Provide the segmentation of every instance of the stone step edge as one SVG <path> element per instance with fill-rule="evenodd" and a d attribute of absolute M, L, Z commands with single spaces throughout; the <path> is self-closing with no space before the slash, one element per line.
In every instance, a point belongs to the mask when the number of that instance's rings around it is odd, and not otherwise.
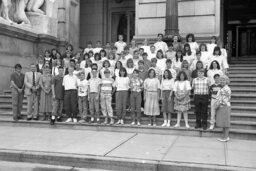
<path fill-rule="evenodd" d="M 0 149 L 0 160 L 4 161 L 33 163 L 54 165 L 71 166 L 82 168 L 95 169 L 117 170 L 136 171 L 146 171 L 150 170 L 155 171 L 165 171 L 174 170 L 193 171 L 203 170 L 212 171 L 235 171 L 246 170 L 251 171 L 255 168 L 246 168 L 242 167 L 221 165 L 213 164 L 190 163 L 170 161 L 151 160 L 145 159 L 138 159 L 104 156 L 88 155 L 84 154 L 84 155 L 64 153 L 52 153 L 48 152 L 28 151 L 22 151 L 6 149 Z"/>

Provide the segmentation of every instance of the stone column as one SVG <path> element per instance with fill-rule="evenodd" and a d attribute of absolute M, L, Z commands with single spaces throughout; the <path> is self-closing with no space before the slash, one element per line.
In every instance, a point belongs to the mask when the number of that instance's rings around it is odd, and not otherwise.
<path fill-rule="evenodd" d="M 166 22 L 165 35 L 168 36 L 174 35 L 179 33 L 178 24 L 178 3 L 177 1 L 179 0 L 166 0 Z"/>

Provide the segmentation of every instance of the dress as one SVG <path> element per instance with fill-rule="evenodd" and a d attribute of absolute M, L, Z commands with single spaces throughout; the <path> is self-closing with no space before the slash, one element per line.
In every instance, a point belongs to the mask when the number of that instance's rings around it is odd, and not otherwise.
<path fill-rule="evenodd" d="M 181 100 L 178 100 L 176 96 L 174 99 L 174 109 L 178 111 L 179 112 L 185 112 L 189 110 L 190 108 L 190 101 L 189 92 L 187 96 Z M 191 87 L 189 81 L 176 81 L 174 87 L 174 91 L 176 92 L 177 96 L 181 97 L 185 95 L 186 93 L 188 93 L 186 92 L 191 90 Z"/>
<path fill-rule="evenodd" d="M 50 93 L 46 94 L 41 88 L 40 103 L 40 108 L 39 112 L 44 113 L 48 113 L 52 112 L 52 94 L 51 90 Z M 43 86 L 46 89 L 51 89 L 52 81 L 52 76 L 50 75 L 42 75 L 40 79 L 40 83 L 42 87 Z"/>
<path fill-rule="evenodd" d="M 158 79 L 156 78 L 147 78 L 144 83 L 144 88 L 146 92 L 145 97 L 146 95 L 146 102 L 145 100 L 144 111 L 145 115 L 151 116 L 155 116 L 160 115 L 160 110 L 158 100 L 158 91 L 160 88 L 160 83 Z"/>
<path fill-rule="evenodd" d="M 218 91 L 216 98 L 216 103 L 219 103 L 220 105 L 221 106 L 216 109 L 216 127 L 227 128 L 231 127 L 230 126 L 230 116 L 231 106 L 230 102 L 231 94 L 231 90 L 226 84 L 223 88 Z"/>

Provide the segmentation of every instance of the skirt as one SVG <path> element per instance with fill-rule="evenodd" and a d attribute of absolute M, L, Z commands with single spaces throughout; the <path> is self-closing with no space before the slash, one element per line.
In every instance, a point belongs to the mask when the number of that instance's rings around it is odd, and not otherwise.
<path fill-rule="evenodd" d="M 229 128 L 230 126 L 230 117 L 231 107 L 229 106 L 220 106 L 220 107 L 216 109 L 216 127 L 225 128 Z"/>
<path fill-rule="evenodd" d="M 173 113 L 174 111 L 174 100 L 172 95 L 170 101 L 169 99 L 169 95 L 170 97 L 171 90 L 164 90 L 162 93 L 162 99 L 163 97 L 162 103 L 161 112 L 169 113 Z"/>
<path fill-rule="evenodd" d="M 146 99 L 144 107 L 144 114 L 150 116 L 155 116 L 160 115 L 160 110 L 158 100 L 158 92 L 146 92 Z"/>
<path fill-rule="evenodd" d="M 187 96 L 182 100 L 178 100 L 175 96 L 174 101 L 174 109 L 178 111 L 179 112 L 187 112 L 190 108 L 190 99 L 189 95 Z"/>
<path fill-rule="evenodd" d="M 42 113 L 51 113 L 52 111 L 52 94 L 51 92 L 47 94 L 42 90 L 41 89 L 40 102 L 39 112 Z"/>

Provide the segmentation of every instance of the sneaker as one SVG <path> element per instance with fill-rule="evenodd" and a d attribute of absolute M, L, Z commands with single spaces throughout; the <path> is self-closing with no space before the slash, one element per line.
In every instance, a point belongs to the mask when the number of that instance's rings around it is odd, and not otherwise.
<path fill-rule="evenodd" d="M 66 121 L 66 123 L 71 122 L 72 122 L 72 118 L 68 118 Z"/>
<path fill-rule="evenodd" d="M 120 118 L 116 123 L 116 124 L 120 124 L 121 122 Z"/>
<path fill-rule="evenodd" d="M 141 106 L 141 111 L 144 112 L 144 108 L 142 107 Z"/>
<path fill-rule="evenodd" d="M 209 130 L 213 130 L 214 129 L 214 125 L 210 125 Z"/>
<path fill-rule="evenodd" d="M 90 121 L 93 122 L 94 122 L 94 118 L 92 117 Z"/>
<path fill-rule="evenodd" d="M 87 122 L 83 119 L 79 120 L 79 123 L 83 123 Z"/>
<path fill-rule="evenodd" d="M 75 117 L 73 120 L 74 123 L 77 123 L 77 119 Z"/>
<path fill-rule="evenodd" d="M 121 119 L 120 124 L 123 125 L 124 123 L 123 119 L 122 121 Z"/>
<path fill-rule="evenodd" d="M 190 128 L 190 127 L 187 123 L 185 127 L 188 129 Z"/>
<path fill-rule="evenodd" d="M 135 125 L 135 124 L 134 120 L 131 124 L 131 125 Z"/>
<path fill-rule="evenodd" d="M 153 124 L 153 126 L 156 126 L 156 124 Z"/>
<path fill-rule="evenodd" d="M 150 124 L 149 122 L 148 126 L 152 126 L 151 122 Z"/>
<path fill-rule="evenodd" d="M 108 124 L 108 118 L 105 118 L 104 124 Z"/>
<path fill-rule="evenodd" d="M 137 122 L 137 125 L 140 126 L 141 125 L 140 122 Z"/>
<path fill-rule="evenodd" d="M 114 119 L 112 118 L 111 117 L 110 125 L 113 125 L 114 123 Z"/>
<path fill-rule="evenodd" d="M 230 139 L 231 138 L 227 137 L 226 141 L 230 141 Z"/>
<path fill-rule="evenodd" d="M 166 127 L 170 127 L 170 123 L 168 123 L 167 122 Z"/>
<path fill-rule="evenodd" d="M 97 118 L 96 122 L 99 124 L 100 124 L 100 118 Z"/>
<path fill-rule="evenodd" d="M 218 138 L 217 140 L 221 142 L 226 142 L 228 140 L 226 139 Z"/>
<path fill-rule="evenodd" d="M 180 127 L 180 124 L 177 124 L 173 126 L 176 128 Z"/>
<path fill-rule="evenodd" d="M 162 125 L 162 127 L 168 126 L 167 125 L 167 123 L 165 121 Z"/>

